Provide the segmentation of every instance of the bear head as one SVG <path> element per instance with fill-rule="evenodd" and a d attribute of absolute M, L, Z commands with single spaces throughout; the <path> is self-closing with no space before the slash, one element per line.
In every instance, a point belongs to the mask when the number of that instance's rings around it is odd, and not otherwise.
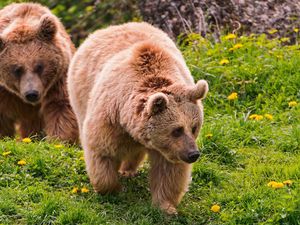
<path fill-rule="evenodd" d="M 187 87 L 183 85 L 173 85 L 162 91 L 151 94 L 144 102 L 144 106 L 142 115 L 143 121 L 139 131 L 139 138 L 141 141 L 147 148 L 159 151 L 168 161 L 177 163 L 179 162 L 192 163 L 196 161 L 200 154 L 196 142 L 199 132 L 203 122 L 203 108 L 201 103 L 199 100 L 204 99 L 208 90 L 208 85 L 205 80 L 201 80 L 191 87 Z"/>
<path fill-rule="evenodd" d="M 58 26 L 55 18 L 48 15 L 44 15 L 40 19 L 34 26 L 29 26 L 26 22 L 12 23 L 9 28 L 0 34 L 0 85 L 19 96 L 23 101 L 34 105 L 40 103 L 43 98 L 49 89 L 59 77 L 63 70 L 67 70 L 65 59 L 63 53 L 57 44 L 58 41 L 56 37 L 59 24 Z"/>

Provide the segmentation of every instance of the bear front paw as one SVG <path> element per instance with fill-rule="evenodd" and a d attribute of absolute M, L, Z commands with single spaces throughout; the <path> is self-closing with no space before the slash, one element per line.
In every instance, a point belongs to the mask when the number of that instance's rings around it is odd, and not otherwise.
<path fill-rule="evenodd" d="M 169 215 L 176 215 L 178 214 L 176 208 L 170 203 L 167 202 L 165 203 L 160 204 L 160 209 L 164 212 Z"/>

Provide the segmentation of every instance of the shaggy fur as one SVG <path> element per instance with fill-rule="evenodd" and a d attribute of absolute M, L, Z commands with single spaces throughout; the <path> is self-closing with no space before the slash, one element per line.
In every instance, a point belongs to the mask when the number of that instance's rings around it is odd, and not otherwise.
<path fill-rule="evenodd" d="M 190 160 L 188 156 L 192 153 L 198 152 L 195 140 L 198 135 L 203 119 L 203 110 L 201 102 L 208 90 L 207 82 L 202 80 L 195 84 L 180 52 L 166 34 L 146 23 L 130 23 L 118 26 L 112 26 L 106 29 L 97 31 L 85 41 L 74 56 L 71 62 L 68 79 L 68 88 L 70 95 L 70 101 L 79 122 L 81 142 L 85 151 L 85 158 L 87 171 L 95 191 L 103 194 L 120 190 L 120 185 L 118 181 L 118 171 L 125 176 L 133 176 L 147 152 L 151 161 L 150 184 L 153 202 L 166 212 L 171 214 L 176 213 L 176 208 L 185 192 L 187 191 L 191 173 L 191 162 L 197 159 Z"/>
<path fill-rule="evenodd" d="M 57 18 L 46 8 L 38 4 L 30 3 L 24 3 L 22 4 L 12 4 L 0 10 L 0 110 L 0 137 L 7 136 L 14 136 L 15 132 L 15 124 L 19 123 L 22 138 L 41 133 L 43 130 L 51 138 L 57 138 L 74 143 L 78 137 L 78 131 L 76 119 L 69 103 L 66 85 L 66 77 L 69 64 L 75 49 L 63 26 Z M 40 98 L 34 102 L 28 101 L 27 94 L 31 91 L 36 91 Z"/>

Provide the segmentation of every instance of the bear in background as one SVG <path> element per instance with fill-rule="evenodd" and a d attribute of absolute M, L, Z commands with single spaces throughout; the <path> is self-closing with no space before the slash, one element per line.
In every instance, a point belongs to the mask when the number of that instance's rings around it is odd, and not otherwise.
<path fill-rule="evenodd" d="M 75 49 L 69 37 L 60 21 L 47 8 L 35 3 L 22 3 L 9 5 L 0 10 L 0 114 L 0 137 L 8 136 L 13 137 L 15 134 L 15 125 L 17 122 L 20 126 L 21 137 L 26 137 L 38 134 L 44 131 L 49 138 L 57 138 L 64 141 L 75 142 L 78 138 L 78 132 L 77 121 L 69 103 L 66 82 L 68 68 L 70 61 Z"/>
<path fill-rule="evenodd" d="M 68 88 L 70 96 L 70 101 L 78 120 L 81 140 L 88 174 L 95 191 L 104 194 L 120 190 L 120 185 L 118 181 L 118 171 L 125 176 L 133 176 L 146 153 L 150 156 L 150 186 L 153 203 L 169 214 L 176 214 L 176 207 L 187 190 L 191 174 L 191 163 L 195 162 L 199 156 L 199 151 L 195 142 L 203 122 L 203 108 L 201 102 L 208 90 L 207 81 L 199 80 L 196 85 L 180 52 L 170 38 L 162 31 L 146 23 L 128 23 L 123 25 L 113 26 L 96 32 L 88 37 L 75 54 L 71 62 L 68 77 Z"/>

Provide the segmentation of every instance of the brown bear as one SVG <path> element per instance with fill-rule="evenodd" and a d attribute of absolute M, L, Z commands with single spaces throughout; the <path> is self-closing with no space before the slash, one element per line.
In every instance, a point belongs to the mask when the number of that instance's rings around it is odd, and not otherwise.
<path fill-rule="evenodd" d="M 176 207 L 187 190 L 191 174 L 191 163 L 195 162 L 200 155 L 195 142 L 203 121 L 203 108 L 201 102 L 208 90 L 207 81 L 201 80 L 195 84 L 182 56 L 173 41 L 162 31 L 146 23 L 128 23 L 123 25 L 113 26 L 96 32 L 88 37 L 75 54 L 71 62 L 68 77 L 68 88 L 70 96 L 70 101 L 78 120 L 81 140 L 88 174 L 95 191 L 103 194 L 120 190 L 120 185 L 118 181 L 118 171 L 125 176 L 130 176 L 135 174 L 146 153 L 150 156 L 150 187 L 152 195 L 153 203 L 169 214 L 176 213 Z"/>
<path fill-rule="evenodd" d="M 9 5 L 0 10 L 0 116 L 0 137 L 7 136 L 14 136 L 16 123 L 20 124 L 20 132 L 22 137 L 26 137 L 44 132 L 51 138 L 57 138 L 74 143 L 78 137 L 78 131 L 76 118 L 69 103 L 66 84 L 67 72 L 70 61 L 75 49 L 61 22 L 51 13 L 49 9 L 38 4 L 30 3 L 22 3 Z"/>

